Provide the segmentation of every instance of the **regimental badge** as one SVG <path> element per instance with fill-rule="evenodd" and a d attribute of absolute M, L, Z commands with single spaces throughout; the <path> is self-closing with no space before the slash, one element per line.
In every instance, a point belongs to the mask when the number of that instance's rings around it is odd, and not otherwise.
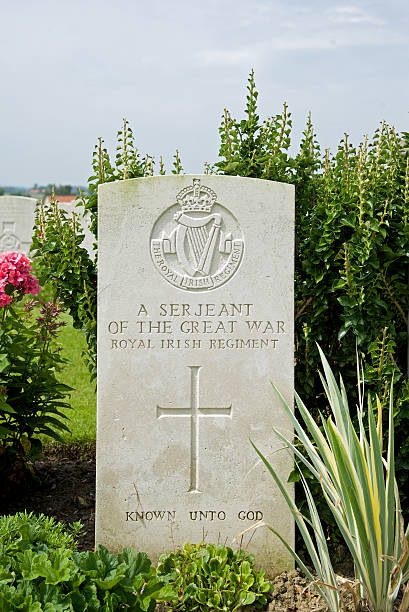
<path fill-rule="evenodd" d="M 157 269 L 168 282 L 184 290 L 191 291 L 215 289 L 230 280 L 240 266 L 244 251 L 244 239 L 238 221 L 228 209 L 217 202 L 217 195 L 211 188 L 200 184 L 200 179 L 194 177 L 192 186 L 185 187 L 176 196 L 177 203 L 165 210 L 156 221 L 152 230 L 150 244 L 152 259 Z"/>
<path fill-rule="evenodd" d="M 2 233 L 0 236 L 0 252 L 13 251 L 13 250 L 18 251 L 22 250 L 22 245 L 19 239 L 15 233 L 15 222 L 3 222 L 2 227 Z"/>

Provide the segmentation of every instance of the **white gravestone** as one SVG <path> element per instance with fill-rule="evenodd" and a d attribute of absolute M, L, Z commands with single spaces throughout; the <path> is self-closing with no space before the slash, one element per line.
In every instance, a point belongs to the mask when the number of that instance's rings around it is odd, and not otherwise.
<path fill-rule="evenodd" d="M 35 208 L 37 200 L 34 198 L 10 195 L 0 196 L 0 253 L 10 251 L 16 251 L 28 254 L 31 245 L 34 221 L 35 217 Z"/>
<path fill-rule="evenodd" d="M 116 551 L 127 545 L 147 552 L 155 562 L 159 555 L 187 542 L 232 542 L 240 533 L 261 520 L 274 526 L 292 544 L 294 523 L 285 502 L 251 446 L 249 438 L 267 454 L 285 481 L 292 467 L 292 459 L 272 433 L 272 424 L 287 430 L 291 427 L 269 383 L 273 381 L 291 404 L 293 396 L 293 286 L 294 190 L 291 185 L 238 177 L 182 175 L 127 180 L 101 185 L 99 191 L 98 391 L 96 542 Z M 289 554 L 266 527 L 245 533 L 243 545 L 256 556 L 257 564 L 274 574 L 293 566 Z"/>
<path fill-rule="evenodd" d="M 0 253 L 8 251 L 16 251 L 29 254 L 32 242 L 33 229 L 35 222 L 37 199 L 28 197 L 8 195 L 0 196 Z M 77 202 L 75 201 L 69 204 L 59 203 L 59 208 L 64 210 L 70 215 L 73 211 L 77 214 L 81 229 L 84 234 L 84 239 L 80 246 L 86 249 L 92 258 L 94 257 L 93 244 L 95 238 L 89 229 L 90 219 L 89 214 L 83 215 L 83 206 L 74 206 Z"/>

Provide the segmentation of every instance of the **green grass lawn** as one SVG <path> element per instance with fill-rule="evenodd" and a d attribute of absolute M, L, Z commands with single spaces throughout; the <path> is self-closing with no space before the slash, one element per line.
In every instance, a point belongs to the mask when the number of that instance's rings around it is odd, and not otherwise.
<path fill-rule="evenodd" d="M 58 377 L 60 381 L 74 388 L 71 398 L 67 400 L 71 405 L 72 409 L 64 411 L 69 418 L 66 422 L 72 433 L 61 432 L 64 444 L 82 444 L 95 443 L 96 435 L 96 394 L 95 389 L 96 381 L 90 382 L 89 373 L 80 354 L 87 345 L 83 333 L 72 326 L 72 318 L 65 314 L 64 319 L 68 322 L 67 326 L 62 328 L 59 334 L 59 341 L 64 348 L 62 355 L 70 362 L 65 367 Z M 42 437 L 45 445 L 52 443 L 51 439 L 47 437 Z"/>

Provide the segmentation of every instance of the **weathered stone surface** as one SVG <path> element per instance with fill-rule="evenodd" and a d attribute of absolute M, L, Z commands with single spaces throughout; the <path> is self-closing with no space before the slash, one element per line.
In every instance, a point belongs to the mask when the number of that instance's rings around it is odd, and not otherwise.
<path fill-rule="evenodd" d="M 267 455 L 285 480 L 293 463 L 271 431 L 273 423 L 283 429 L 291 428 L 270 385 L 272 380 L 291 404 L 293 393 L 293 281 L 294 191 L 291 185 L 237 177 L 186 175 L 136 179 L 101 185 L 99 192 L 98 414 L 96 541 L 115 551 L 126 545 L 145 551 L 154 559 L 185 541 L 232 542 L 239 534 L 261 520 L 275 527 L 289 542 L 293 542 L 293 521 L 283 499 L 250 444 L 249 438 Z M 257 563 L 273 574 L 292 567 L 290 556 L 270 531 L 263 527 L 243 535 L 243 545 L 256 555 Z"/>

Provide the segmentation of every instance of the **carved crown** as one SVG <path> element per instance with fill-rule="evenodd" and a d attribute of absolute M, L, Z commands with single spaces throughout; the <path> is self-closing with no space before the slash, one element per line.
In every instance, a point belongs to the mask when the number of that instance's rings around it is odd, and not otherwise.
<path fill-rule="evenodd" d="M 200 179 L 195 178 L 193 181 L 193 185 L 186 187 L 179 192 L 176 197 L 178 204 L 180 205 L 183 212 L 210 212 L 216 200 L 217 196 L 213 190 L 206 186 L 200 185 Z"/>

